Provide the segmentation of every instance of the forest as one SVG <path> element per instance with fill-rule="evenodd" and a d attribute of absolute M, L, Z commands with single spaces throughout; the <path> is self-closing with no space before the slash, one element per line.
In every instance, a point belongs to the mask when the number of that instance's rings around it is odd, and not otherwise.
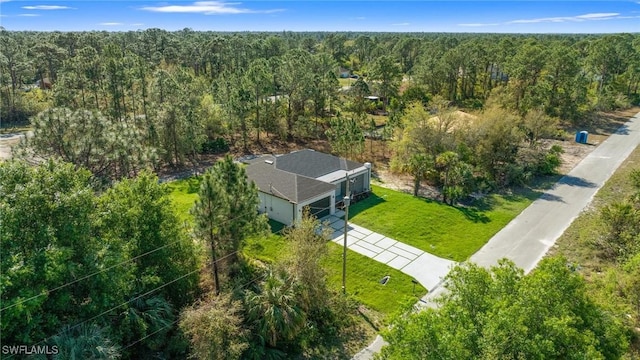
<path fill-rule="evenodd" d="M 467 200 L 470 194 L 502 191 L 557 172 L 562 149 L 545 140 L 572 138 L 574 130 L 588 127 L 597 113 L 640 104 L 640 36 L 636 34 L 588 35 L 445 34 L 433 33 L 231 33 L 149 30 L 124 32 L 17 32 L 0 30 L 0 129 L 34 131 L 13 153 L 15 160 L 0 163 L 1 328 L 3 344 L 56 345 L 61 358 L 131 359 L 170 358 L 229 359 L 312 358 L 334 353 L 357 325 L 359 304 L 329 288 L 321 261 L 326 255 L 326 234 L 317 233 L 318 221 L 307 217 L 297 228 L 282 231 L 294 249 L 285 261 L 268 265 L 244 255 L 245 239 L 269 235 L 267 219 L 256 212 L 257 191 L 232 156 L 288 150 L 287 144 L 310 148 L 325 142 L 336 155 L 367 161 L 411 177 L 415 196 L 425 184 L 438 190 L 438 200 L 451 205 Z M 491 288 L 493 292 L 475 300 L 485 313 L 502 316 L 487 324 L 486 342 L 479 327 L 439 350 L 453 358 L 474 358 L 526 354 L 505 350 L 503 329 L 510 315 L 535 312 L 540 302 L 532 301 L 560 291 L 551 285 L 558 283 L 581 300 L 578 304 L 560 295 L 548 313 L 559 321 L 538 327 L 536 337 L 553 328 L 563 340 L 539 349 L 527 342 L 527 333 L 520 338 L 529 355 L 563 357 L 565 346 L 576 342 L 588 354 L 603 358 L 618 358 L 633 341 L 629 331 L 589 301 L 576 274 L 551 261 L 529 278 L 507 263 L 488 271 L 472 267 L 460 268 L 452 280 L 460 291 L 440 313 L 427 312 L 417 320 L 447 327 L 446 319 L 477 303 L 465 302 L 465 285 Z M 184 222 L 175 212 L 160 176 L 203 165 L 211 164 L 194 191 L 200 195 L 190 211 L 194 222 Z M 611 236 L 630 250 L 637 240 L 638 228 L 623 227 L 619 219 L 637 216 L 637 198 L 607 216 Z M 400 349 L 416 340 L 400 330 L 386 334 Z M 434 327 L 419 332 L 437 344 L 440 329 Z M 389 358 L 409 358 L 407 353 L 388 351 L 382 355 Z M 523 291 L 528 282 L 541 285 L 537 294 Z M 423 347 L 416 347 L 415 359 L 431 354 Z M 513 300 L 518 306 L 502 306 L 501 297 Z M 417 326 L 400 319 L 397 326 Z M 521 316 L 522 326 L 536 327 Z"/>

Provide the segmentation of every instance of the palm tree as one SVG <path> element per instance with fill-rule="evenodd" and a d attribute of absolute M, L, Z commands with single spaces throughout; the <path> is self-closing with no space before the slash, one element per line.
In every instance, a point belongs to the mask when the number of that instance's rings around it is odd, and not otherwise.
<path fill-rule="evenodd" d="M 416 154 L 412 154 L 408 162 L 405 166 L 405 170 L 410 173 L 413 177 L 414 181 L 414 185 L 413 196 L 418 196 L 421 183 L 429 174 L 432 170 L 433 166 L 433 163 L 427 155 L 418 153 L 414 153 Z"/>
<path fill-rule="evenodd" d="M 52 340 L 54 345 L 57 346 L 58 353 L 54 358 L 65 359 L 115 359 L 120 358 L 120 349 L 107 335 L 104 329 L 94 324 L 83 324 L 73 327 L 67 327 L 61 334 L 54 336 Z"/>
<path fill-rule="evenodd" d="M 305 322 L 305 314 L 297 303 L 296 285 L 292 277 L 288 274 L 281 270 L 276 270 L 270 272 L 262 285 L 262 291 L 258 293 L 248 292 L 246 299 L 249 320 L 255 325 L 259 335 L 269 347 L 276 347 L 278 342 L 282 340 L 291 340 L 296 337 Z"/>

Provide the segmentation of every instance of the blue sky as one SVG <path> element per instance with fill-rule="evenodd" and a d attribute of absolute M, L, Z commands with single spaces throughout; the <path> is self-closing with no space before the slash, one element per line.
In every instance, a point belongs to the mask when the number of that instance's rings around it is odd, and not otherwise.
<path fill-rule="evenodd" d="M 151 28 L 174 30 L 189 28 L 196 30 L 231 31 L 369 31 L 402 32 L 481 32 L 504 33 L 591 33 L 640 32 L 640 1 L 406 1 L 241 1 L 68 1 L 60 0 L 38 1 L 0 0 L 0 25 L 9 30 L 77 31 L 90 30 L 124 31 Z"/>

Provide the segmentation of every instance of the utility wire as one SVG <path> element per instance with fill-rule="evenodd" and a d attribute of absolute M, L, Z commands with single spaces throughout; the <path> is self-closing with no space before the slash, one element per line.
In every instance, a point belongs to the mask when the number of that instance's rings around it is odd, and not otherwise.
<path fill-rule="evenodd" d="M 13 304 L 0 309 L 1 312 L 19 305 L 42 296 L 44 296 L 61 289 L 87 279 L 114 268 L 136 260 L 179 242 L 178 240 L 164 245 L 132 258 L 93 273 L 74 280 L 52 289 L 47 290 L 39 294 L 17 302 Z M 147 292 L 99 314 L 87 320 L 85 320 L 67 329 L 71 330 L 89 321 L 91 321 L 133 301 L 137 300 L 186 277 L 201 270 L 197 269 Z M 314 215 L 331 208 L 330 206 L 322 208 L 308 206 L 310 209 L 319 210 L 311 214 Z M 223 224 L 238 219 L 251 214 L 245 214 L 219 222 L 218 224 Z M 241 289 L 260 279 L 266 277 L 266 275 L 262 275 L 241 286 Z M 239 250 L 219 258 L 216 262 L 220 261 L 239 252 Z M 36 345 L 46 341 L 55 336 L 61 334 L 60 332 L 40 341 Z M 285 233 L 286 227 L 274 233 Z M 152 333 L 139 341 L 141 341 L 154 334 Z M 124 348 L 132 346 L 131 344 Z"/>
<path fill-rule="evenodd" d="M 167 247 L 176 244 L 182 240 L 177 240 L 154 249 L 130 259 L 123 261 L 119 263 L 98 271 L 66 283 L 55 288 L 46 290 L 36 295 L 34 295 L 26 299 L 18 301 L 10 305 L 4 307 L 0 309 L 0 313 L 6 310 L 43 296 L 48 295 L 51 293 L 92 277 L 102 273 L 110 270 L 116 267 L 123 265 L 136 260 L 160 250 Z M 236 220 L 245 216 L 250 215 L 249 213 L 232 218 L 217 222 L 218 225 L 221 224 Z"/>
<path fill-rule="evenodd" d="M 121 349 L 123 351 L 140 342 L 160 332 L 165 329 L 172 327 L 177 323 L 179 322 L 179 319 L 178 319 L 167 325 L 137 340 L 129 344 Z"/>
<path fill-rule="evenodd" d="M 137 300 L 155 292 L 156 291 L 165 287 L 190 275 L 202 270 L 200 268 L 185 274 L 175 279 L 165 283 L 157 287 L 120 304 L 112 308 L 90 318 L 82 321 L 74 325 L 44 339 L 35 344 L 34 346 L 41 344 L 54 337 L 61 334 L 65 331 L 68 331 L 76 328 L 88 322 L 96 319 L 110 312 L 127 304 Z M 215 261 L 216 263 L 229 257 L 241 251 L 237 250 L 233 252 L 226 255 Z M 9 357 L 10 359 L 13 355 Z"/>
<path fill-rule="evenodd" d="M 162 331 L 163 330 L 171 327 L 180 321 L 180 319 L 178 319 L 167 325 L 131 343 L 130 343 L 121 349 L 121 350 L 125 350 L 138 343 L 145 340 L 150 337 Z M 242 289 L 248 286 L 254 282 L 258 280 L 266 278 L 268 275 L 268 273 L 264 273 L 266 274 L 261 275 L 246 283 L 239 287 L 238 288 L 238 289 Z"/>

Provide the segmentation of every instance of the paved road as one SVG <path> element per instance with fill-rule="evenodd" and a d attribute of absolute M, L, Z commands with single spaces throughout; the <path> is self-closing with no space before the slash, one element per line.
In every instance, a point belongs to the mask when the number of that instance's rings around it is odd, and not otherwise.
<path fill-rule="evenodd" d="M 527 272 L 531 271 L 574 220 L 592 200 L 594 196 L 620 165 L 640 143 L 640 113 L 638 113 L 592 152 L 554 186 L 535 201 L 485 244 L 480 250 L 470 257 L 470 261 L 486 267 L 496 265 L 499 259 L 508 258 Z M 359 360 L 370 359 L 386 344 L 378 335 L 374 342 L 353 357 Z M 436 306 L 432 301 L 445 291 L 444 287 L 438 286 L 423 297 L 421 303 L 427 306 Z"/>
<path fill-rule="evenodd" d="M 470 261 L 486 267 L 496 265 L 499 259 L 506 257 L 513 261 L 527 272 L 531 271 L 560 236 L 591 201 L 593 197 L 619 166 L 640 143 L 640 112 L 601 144 L 566 175 L 551 189 L 547 191 L 514 219 L 475 254 L 471 256 Z"/>

